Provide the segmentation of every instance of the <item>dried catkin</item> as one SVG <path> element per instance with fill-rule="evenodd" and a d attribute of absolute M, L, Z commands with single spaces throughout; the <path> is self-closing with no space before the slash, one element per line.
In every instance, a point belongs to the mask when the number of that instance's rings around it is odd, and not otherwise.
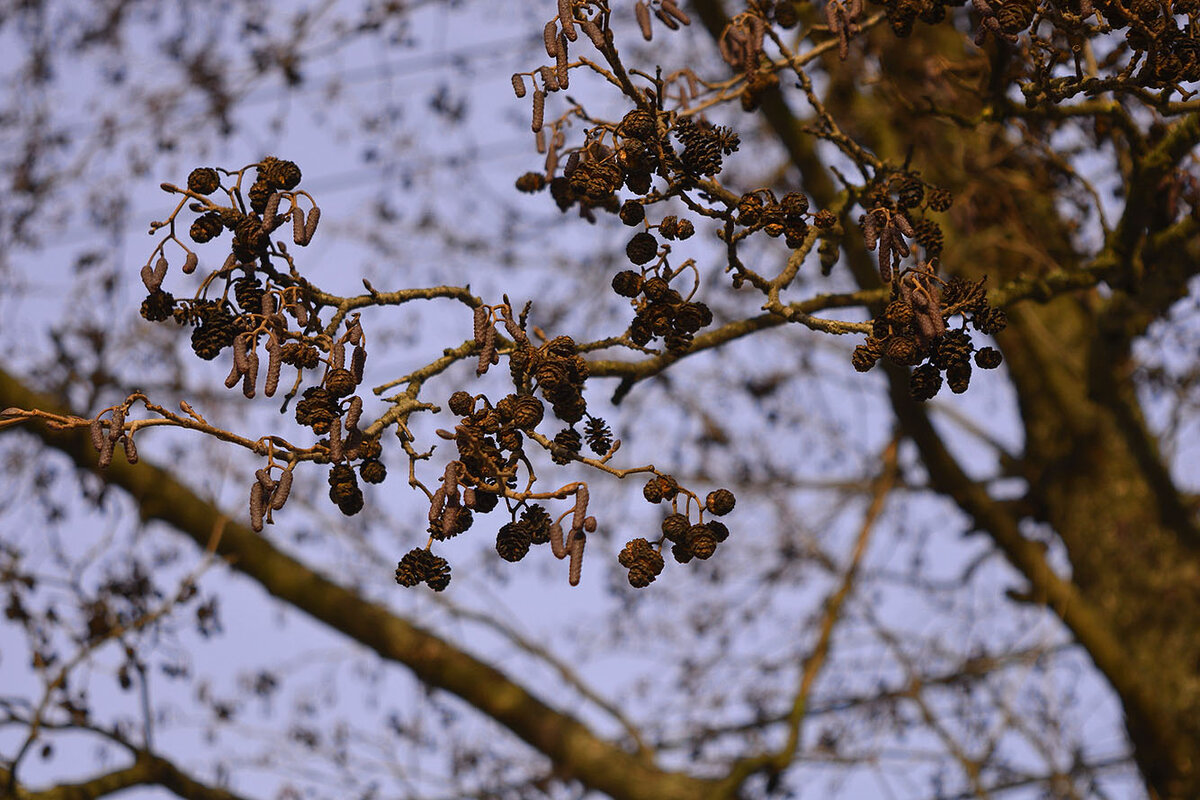
<path fill-rule="evenodd" d="M 597 520 L 594 516 L 588 516 L 584 521 L 583 530 L 588 533 L 594 533 L 596 530 L 598 525 Z"/>
<path fill-rule="evenodd" d="M 522 75 L 514 73 L 511 78 L 512 86 L 515 94 L 518 99 L 524 98 L 527 90 Z"/>
<path fill-rule="evenodd" d="M 269 198 L 263 213 L 262 224 L 263 228 L 268 230 L 272 227 L 275 220 L 282 197 L 279 192 L 273 192 Z"/>
<path fill-rule="evenodd" d="M 307 327 L 309 318 L 308 310 L 305 304 L 299 300 L 297 300 L 293 307 L 293 313 L 298 323 L 303 327 Z"/>
<path fill-rule="evenodd" d="M 264 492 L 261 482 L 255 481 L 251 488 L 249 504 L 249 508 L 251 519 L 251 529 L 256 532 L 261 532 L 263 528 L 263 520 L 265 512 Z"/>
<path fill-rule="evenodd" d="M 544 129 L 537 129 L 535 139 L 536 152 L 540 154 L 546 153 L 547 147 Z"/>
<path fill-rule="evenodd" d="M 352 398 L 346 414 L 346 428 L 352 430 L 357 428 L 363 408 L 363 402 L 360 396 L 356 395 Z"/>
<path fill-rule="evenodd" d="M 89 427 L 89 431 L 93 447 L 99 452 L 103 449 L 105 440 L 103 425 L 98 416 L 97 418 L 92 420 Z"/>
<path fill-rule="evenodd" d="M 126 413 L 124 407 L 117 407 L 113 412 L 110 421 L 108 433 L 108 441 L 113 444 L 123 435 L 125 418 Z"/>
<path fill-rule="evenodd" d="M 341 436 L 342 429 L 341 418 L 336 416 L 330 421 L 329 432 L 329 451 L 331 460 L 337 462 L 342 460 L 343 452 L 343 442 Z"/>
<path fill-rule="evenodd" d="M 558 0 L 558 18 L 563 30 L 564 35 L 571 41 L 576 41 L 578 35 L 574 27 L 572 3 L 572 0 Z"/>
<path fill-rule="evenodd" d="M 446 498 L 446 489 L 443 485 L 435 491 L 431 499 L 431 504 L 427 519 L 432 523 L 440 517 L 445 506 Z"/>
<path fill-rule="evenodd" d="M 110 438 L 105 438 L 99 451 L 98 464 L 100 468 L 107 468 L 111 463 L 113 455 L 115 443 Z"/>
<path fill-rule="evenodd" d="M 225 388 L 231 389 L 241 380 L 243 372 L 239 367 L 238 360 L 235 348 L 235 357 L 230 372 L 224 382 Z"/>
<path fill-rule="evenodd" d="M 551 20 L 544 26 L 543 39 L 546 53 L 549 58 L 557 58 L 559 54 L 558 39 L 555 20 Z"/>
<path fill-rule="evenodd" d="M 583 530 L 584 521 L 587 515 L 587 507 L 589 500 L 589 491 L 586 483 L 581 483 L 576 490 L 576 494 L 574 511 L 571 529 L 572 533 Z"/>
<path fill-rule="evenodd" d="M 264 394 L 268 397 L 273 397 L 278 387 L 282 366 L 281 353 L 282 349 L 277 340 L 272 336 L 268 341 L 266 348 L 268 355 L 268 366 L 264 386 Z"/>
<path fill-rule="evenodd" d="M 602 50 L 606 47 L 607 43 L 603 32 L 597 24 L 591 20 L 585 19 L 579 23 L 585 34 L 597 49 Z"/>
<path fill-rule="evenodd" d="M 643 0 L 639 0 L 635 5 L 635 12 L 638 24 L 644 39 L 648 42 L 652 40 L 652 29 L 649 8 Z"/>
<path fill-rule="evenodd" d="M 552 553 L 556 558 L 561 559 L 566 558 L 568 554 L 563 541 L 563 531 L 560 523 L 556 521 L 549 528 L 549 536 Z"/>
<path fill-rule="evenodd" d="M 344 367 L 345 346 L 343 342 L 339 341 L 334 343 L 331 349 L 331 363 L 332 369 L 340 369 Z"/>
<path fill-rule="evenodd" d="M 861 224 L 863 232 L 865 243 L 869 251 L 873 251 L 877 245 L 879 234 L 877 217 L 873 210 L 864 215 Z"/>
<path fill-rule="evenodd" d="M 356 384 L 362 383 L 363 379 L 365 366 L 366 352 L 364 348 L 356 345 L 352 353 L 351 364 L 350 368 L 355 380 Z"/>
<path fill-rule="evenodd" d="M 751 52 L 753 59 L 753 63 L 757 64 L 758 58 L 762 51 L 763 42 L 765 33 L 765 24 L 762 18 L 758 16 L 750 16 L 751 40 Z"/>
<path fill-rule="evenodd" d="M 535 132 L 540 132 L 543 126 L 543 122 L 545 98 L 544 90 L 538 89 L 533 93 L 531 129 Z"/>
<path fill-rule="evenodd" d="M 238 335 L 235 339 L 233 347 L 233 361 L 239 375 L 245 372 L 249 369 L 249 353 L 253 346 L 252 344 L 253 334 L 247 332 Z"/>
<path fill-rule="evenodd" d="M 678 7 L 673 0 L 662 0 L 661 5 L 661 10 L 677 20 L 684 25 L 690 25 L 691 21 L 689 16 Z"/>
<path fill-rule="evenodd" d="M 473 310 L 473 337 L 475 344 L 481 346 L 484 344 L 485 330 L 490 320 L 490 307 L 484 305 L 480 305 Z"/>
<path fill-rule="evenodd" d="M 680 26 L 678 22 L 672 17 L 663 11 L 661 7 L 654 10 L 654 15 L 661 21 L 671 30 L 678 30 Z"/>
<path fill-rule="evenodd" d="M 364 335 L 360 320 L 356 319 L 348 327 L 345 336 L 346 341 L 357 347 L 363 345 Z"/>
<path fill-rule="evenodd" d="M 255 397 L 259 362 L 256 350 L 251 350 L 248 357 L 249 365 L 243 376 L 243 395 L 248 399 Z"/>
<path fill-rule="evenodd" d="M 132 429 L 123 437 L 122 442 L 127 463 L 132 465 L 138 463 L 138 452 L 133 438 Z"/>
<path fill-rule="evenodd" d="M 581 531 L 573 535 L 570 547 L 569 576 L 569 585 L 576 586 L 580 583 L 583 554 L 586 542 L 586 535 Z"/>
<path fill-rule="evenodd" d="M 306 243 L 310 241 L 314 235 L 320 218 L 320 211 L 319 207 L 314 206 L 308 215 L 305 225 L 305 233 Z"/>
<path fill-rule="evenodd" d="M 551 93 L 560 90 L 558 82 L 556 69 L 548 66 L 541 66 L 538 71 L 544 85 L 545 91 Z"/>
<path fill-rule="evenodd" d="M 496 331 L 494 327 L 490 325 L 484 330 L 484 342 L 480 349 L 477 370 L 477 376 L 481 376 L 486 373 L 490 365 L 498 362 L 498 355 L 496 343 Z"/>
<path fill-rule="evenodd" d="M 556 78 L 560 89 L 564 90 L 569 88 L 569 77 L 568 46 L 565 36 L 560 39 L 558 50 L 558 54 L 556 58 Z"/>
<path fill-rule="evenodd" d="M 280 510 L 283 506 L 288 498 L 292 486 L 293 478 L 293 472 L 289 469 L 282 473 L 270 498 L 270 508 L 274 510 Z"/>
<path fill-rule="evenodd" d="M 161 280 L 155 280 L 154 271 L 148 262 L 141 269 L 141 276 L 144 285 L 149 292 L 155 292 L 161 287 Z"/>
<path fill-rule="evenodd" d="M 270 477 L 270 472 L 268 467 L 263 467 L 255 471 L 255 478 L 262 486 L 265 493 L 272 493 L 277 483 Z"/>
<path fill-rule="evenodd" d="M 189 251 L 185 259 L 185 261 L 182 267 L 182 271 L 186 274 L 192 274 L 195 270 L 198 264 L 198 257 L 196 253 Z"/>
<path fill-rule="evenodd" d="M 306 237 L 306 228 L 303 210 L 298 206 L 294 206 L 291 212 L 293 223 L 293 239 L 295 244 L 303 246 L 308 244 Z"/>

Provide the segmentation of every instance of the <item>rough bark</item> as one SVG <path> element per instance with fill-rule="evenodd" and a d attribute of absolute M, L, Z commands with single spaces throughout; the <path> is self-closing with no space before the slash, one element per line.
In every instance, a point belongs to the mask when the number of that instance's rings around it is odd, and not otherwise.
<path fill-rule="evenodd" d="M 922 407 L 907 397 L 907 369 L 889 374 L 894 409 L 906 432 L 918 446 L 936 489 L 954 500 L 1030 582 L 1031 596 L 1057 613 L 1120 695 L 1136 760 L 1153 797 L 1181 799 L 1200 796 L 1200 634 L 1200 581 L 1195 512 L 1181 499 L 1142 419 L 1131 379 L 1129 341 L 1183 293 L 1199 259 L 1190 221 L 1173 226 L 1154 214 L 1153 190 L 1196 142 L 1197 116 L 1184 117 L 1153 152 L 1142 156 L 1129 180 L 1127 210 L 1100 256 L 1090 265 L 1072 248 L 1069 224 L 1054 205 L 1055 188 L 1042 165 L 1005 139 L 999 123 L 968 131 L 939 120 L 921 119 L 906 111 L 927 95 L 920 82 L 922 60 L 940 47 L 959 48 L 962 40 L 943 30 L 941 36 L 896 40 L 880 31 L 883 69 L 893 87 L 912 90 L 907 104 L 868 95 L 853 79 L 855 64 L 831 64 L 830 109 L 858 140 L 895 164 L 905 160 L 912 142 L 920 142 L 914 162 L 928 178 L 951 185 L 970 183 L 969 211 L 956 213 L 945 227 L 952 272 L 976 278 L 1037 280 L 1048 262 L 1077 274 L 1100 266 L 1117 296 L 1105 301 L 1092 287 L 1061 296 L 1048 290 L 1042 302 L 1010 308 L 1010 327 L 999 339 L 1018 398 L 1026 447 L 1015 472 L 1028 482 L 1034 517 L 1049 524 L 1065 545 L 1072 565 L 1069 576 L 1054 575 L 1037 544 L 1021 535 L 1021 519 L 991 500 L 946 450 Z M 834 186 L 784 99 L 777 91 L 762 99 L 763 115 L 803 176 L 804 188 L 821 207 L 834 201 Z M 861 245 L 849 244 L 849 265 L 864 289 L 878 286 L 878 275 Z M 727 20 L 718 1 L 698 0 L 697 11 L 712 35 L 719 35 Z M 1027 254 L 1032 246 L 1043 262 L 1032 265 Z M 995 83 L 986 73 L 980 87 Z"/>

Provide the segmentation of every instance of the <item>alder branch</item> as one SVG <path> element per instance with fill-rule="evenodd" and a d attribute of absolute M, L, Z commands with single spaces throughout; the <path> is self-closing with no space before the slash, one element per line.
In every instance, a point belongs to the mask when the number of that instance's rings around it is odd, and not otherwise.
<path fill-rule="evenodd" d="M 799 748 L 803 721 L 807 717 L 810 697 L 814 684 L 827 658 L 834 630 L 841 617 L 841 611 L 852 590 L 872 532 L 898 473 L 898 439 L 893 438 L 882 454 L 882 471 L 873 483 L 871 503 L 866 511 L 851 557 L 836 591 L 827 599 L 817 642 L 811 654 L 804 660 L 798 689 L 787 718 L 788 732 L 786 743 L 776 752 L 739 760 L 731 770 L 731 775 L 746 777 L 763 770 L 778 774 L 792 762 Z"/>
<path fill-rule="evenodd" d="M 231 566 L 261 584 L 271 594 L 376 652 L 381 658 L 404 665 L 426 684 L 451 692 L 508 729 L 587 786 L 615 797 L 633 800 L 689 800 L 731 797 L 735 788 L 731 783 L 700 778 L 659 768 L 647 758 L 631 754 L 594 733 L 579 720 L 548 705 L 498 669 L 471 656 L 446 641 L 324 577 L 283 552 L 245 526 L 230 521 L 221 510 L 196 495 L 168 472 L 143 460 L 133 465 L 117 461 L 100 474 L 105 481 L 125 489 L 139 506 L 143 520 L 157 519 L 172 526 L 203 548 L 210 542 L 213 529 L 222 530 L 215 552 L 229 560 Z M 46 444 L 66 454 L 82 468 L 96 469 L 96 456 L 86 435 L 79 431 L 61 431 L 36 422 L 26 427 Z M 36 407 L 63 414 L 59 400 L 29 390 L 5 371 L 0 370 L 0 406 Z"/>
<path fill-rule="evenodd" d="M 30 790 L 17 785 L 10 796 L 17 800 L 95 800 L 138 786 L 161 786 L 184 800 L 245 800 L 242 796 L 224 789 L 207 785 L 189 776 L 165 758 L 145 751 L 134 750 L 135 760 L 132 765 L 78 783 L 62 784 L 41 790 Z M 11 777 L 9 771 L 0 766 L 0 781 L 8 783 Z"/>
<path fill-rule="evenodd" d="M 1095 608 L 1091 606 L 1072 582 L 1059 576 L 1050 566 L 1041 547 L 1023 536 L 1014 517 L 989 497 L 985 488 L 971 480 L 947 449 L 932 425 L 924 408 L 909 396 L 906 376 L 893 369 L 888 371 L 889 389 L 893 408 L 905 431 L 917 447 L 934 485 L 973 518 L 974 525 L 987 532 L 1013 566 L 1030 582 L 1033 596 L 1056 614 L 1086 649 L 1122 699 L 1130 724 L 1143 731 L 1156 751 L 1179 767 L 1188 757 L 1180 750 L 1186 746 L 1176 730 L 1176 724 L 1149 678 L 1132 665 L 1125 645 Z"/>

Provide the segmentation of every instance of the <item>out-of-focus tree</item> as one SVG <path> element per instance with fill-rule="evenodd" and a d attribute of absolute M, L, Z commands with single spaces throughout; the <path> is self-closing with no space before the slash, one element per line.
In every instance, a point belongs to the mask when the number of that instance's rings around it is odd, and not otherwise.
<path fill-rule="evenodd" d="M 1192 798 L 1200 795 L 1200 523 L 1188 469 L 1196 394 L 1194 279 L 1200 204 L 1194 149 L 1200 134 L 1200 4 L 1167 0 L 638 1 L 564 0 L 517 11 L 470 3 L 325 3 L 279 8 L 247 0 L 217 4 L 27 2 L 0 13 L 7 90 L 0 113 L 7 192 L 0 206 L 6 359 L 0 381 L 5 479 L 0 575 L 5 610 L 0 697 L 0 794 L 22 798 L 99 798 L 137 787 L 184 797 L 525 797 L 704 798 L 795 796 Z M 149 243 L 126 234 L 149 222 Z"/>

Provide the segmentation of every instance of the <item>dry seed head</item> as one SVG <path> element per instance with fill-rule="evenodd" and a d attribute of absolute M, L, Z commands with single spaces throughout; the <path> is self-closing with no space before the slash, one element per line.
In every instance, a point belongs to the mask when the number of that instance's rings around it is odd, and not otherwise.
<path fill-rule="evenodd" d="M 555 19 L 551 20 L 544 26 L 543 36 L 543 40 L 546 53 L 549 58 L 558 58 L 559 54 L 559 44 Z"/>
<path fill-rule="evenodd" d="M 518 99 L 522 99 L 526 94 L 526 89 L 523 77 L 519 74 L 514 73 L 511 78 L 512 86 L 515 94 Z"/>

